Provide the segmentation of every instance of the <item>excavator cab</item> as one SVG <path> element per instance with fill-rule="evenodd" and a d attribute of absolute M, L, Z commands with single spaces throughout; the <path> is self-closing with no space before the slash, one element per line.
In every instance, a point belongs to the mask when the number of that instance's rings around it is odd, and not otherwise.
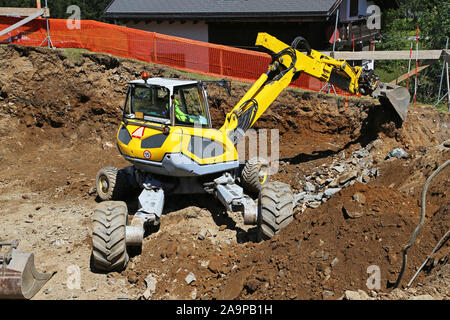
<path fill-rule="evenodd" d="M 172 127 L 177 126 L 190 126 L 211 127 L 211 122 L 205 89 L 200 81 L 188 81 L 184 80 L 155 78 L 149 79 L 144 76 L 144 79 L 130 82 L 127 98 L 124 111 L 124 119 L 133 120 L 141 120 Z"/>

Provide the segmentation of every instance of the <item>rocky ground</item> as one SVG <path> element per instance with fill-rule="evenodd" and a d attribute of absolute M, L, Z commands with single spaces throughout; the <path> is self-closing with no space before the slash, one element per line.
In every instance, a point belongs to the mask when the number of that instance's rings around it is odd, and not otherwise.
<path fill-rule="evenodd" d="M 126 90 L 126 81 L 137 78 L 144 69 L 153 77 L 186 77 L 186 75 L 164 67 L 95 54 L 67 54 L 63 51 L 0 45 L 0 241 L 21 240 L 20 249 L 34 253 L 38 269 L 56 273 L 33 299 L 431 299 L 449 299 L 449 246 L 447 241 L 429 262 L 409 290 L 403 288 L 449 228 L 448 207 L 449 169 L 444 170 L 431 184 L 427 201 L 426 221 L 414 244 L 408 251 L 408 263 L 400 288 L 393 290 L 402 262 L 402 251 L 420 219 L 420 195 L 425 181 L 437 167 L 449 159 L 449 149 L 442 144 L 449 138 L 449 115 L 437 112 L 428 106 L 411 107 L 406 122 L 400 125 L 390 110 L 371 100 L 349 100 L 290 90 L 284 91 L 258 123 L 256 129 L 278 129 L 280 133 L 280 170 L 272 179 L 289 183 L 295 196 L 295 220 L 274 239 L 256 244 L 256 228 L 245 226 L 241 215 L 225 212 L 219 203 L 209 197 L 169 197 L 166 202 L 161 227 L 145 239 L 141 253 L 133 253 L 127 269 L 120 273 L 105 274 L 93 272 L 90 265 L 91 241 L 91 215 L 98 201 L 93 188 L 96 173 L 103 166 L 128 166 L 115 148 L 115 133 L 120 122 L 120 109 Z M 233 82 L 232 98 L 212 85 L 208 90 L 215 128 L 222 124 L 225 116 L 249 87 Z M 369 266 L 378 266 L 380 271 L 380 289 L 371 290 L 367 286 Z M 73 288 L 75 274 L 80 274 L 80 287 Z M 390 157 L 390 151 L 401 147 Z M 132 209 L 134 201 L 127 199 Z"/>

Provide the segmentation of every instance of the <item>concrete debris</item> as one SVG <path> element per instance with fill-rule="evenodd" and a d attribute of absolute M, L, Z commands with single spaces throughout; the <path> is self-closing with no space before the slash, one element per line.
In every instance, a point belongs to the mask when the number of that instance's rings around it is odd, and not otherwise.
<path fill-rule="evenodd" d="M 145 281 L 147 286 L 147 288 L 143 295 L 146 300 L 149 300 L 156 291 L 157 280 L 154 274 L 150 274 L 146 277 Z"/>
<path fill-rule="evenodd" d="M 385 160 L 387 160 L 393 158 L 401 159 L 405 159 L 409 158 L 409 155 L 404 149 L 400 148 L 396 148 L 392 150 L 391 150 L 387 156 L 386 156 Z"/>
<path fill-rule="evenodd" d="M 343 189 L 339 188 L 328 188 L 330 189 L 326 189 L 324 193 L 325 197 L 329 199 L 330 198 L 337 193 Z"/>
<path fill-rule="evenodd" d="M 305 184 L 304 190 L 308 193 L 311 193 L 315 192 L 316 188 L 315 187 L 311 182 L 307 181 Z"/>
<path fill-rule="evenodd" d="M 185 280 L 187 284 L 191 284 L 191 283 L 196 281 L 197 280 L 195 274 L 193 274 L 192 272 L 190 273 L 186 276 Z"/>

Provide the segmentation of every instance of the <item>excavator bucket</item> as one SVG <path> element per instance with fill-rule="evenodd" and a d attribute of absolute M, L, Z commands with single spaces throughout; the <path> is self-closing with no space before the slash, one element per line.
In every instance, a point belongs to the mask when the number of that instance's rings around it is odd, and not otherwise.
<path fill-rule="evenodd" d="M 34 254 L 15 249 L 13 246 L 6 255 L 0 256 L 0 299 L 30 299 L 44 286 L 47 281 L 51 278 L 52 274 L 41 273 L 37 272 L 34 262 Z"/>
<path fill-rule="evenodd" d="M 379 98 L 380 103 L 389 105 L 394 109 L 401 119 L 403 121 L 405 121 L 407 117 L 407 114 L 410 101 L 410 96 L 409 91 L 405 88 L 400 86 L 387 84 L 388 83 L 380 83 L 377 88 L 372 94 L 372 98 Z"/>

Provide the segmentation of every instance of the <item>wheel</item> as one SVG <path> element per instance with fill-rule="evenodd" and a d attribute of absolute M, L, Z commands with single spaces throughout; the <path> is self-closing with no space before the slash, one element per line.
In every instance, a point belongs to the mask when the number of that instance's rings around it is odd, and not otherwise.
<path fill-rule="evenodd" d="M 264 185 L 261 189 L 258 205 L 258 218 L 259 240 L 266 240 L 270 239 L 277 234 L 284 228 L 292 222 L 293 218 L 293 196 L 290 188 L 287 184 L 276 181 L 274 182 L 270 182 Z"/>
<path fill-rule="evenodd" d="M 107 272 L 124 270 L 127 264 L 129 259 L 126 246 L 126 228 L 128 221 L 128 211 L 126 203 L 121 201 L 108 201 L 99 204 L 95 210 L 93 216 L 92 254 L 94 269 Z"/>
<path fill-rule="evenodd" d="M 126 183 L 126 179 L 123 176 L 123 172 L 117 168 L 111 167 L 107 167 L 100 169 L 97 175 L 96 180 L 97 193 L 100 198 L 105 201 L 112 200 L 120 200 L 123 195 Z"/>
<path fill-rule="evenodd" d="M 243 169 L 241 177 L 241 183 L 246 192 L 250 194 L 257 194 L 261 191 L 261 186 L 265 185 L 269 180 L 269 169 L 268 164 L 266 160 L 262 158 L 253 158 L 247 161 Z"/>

